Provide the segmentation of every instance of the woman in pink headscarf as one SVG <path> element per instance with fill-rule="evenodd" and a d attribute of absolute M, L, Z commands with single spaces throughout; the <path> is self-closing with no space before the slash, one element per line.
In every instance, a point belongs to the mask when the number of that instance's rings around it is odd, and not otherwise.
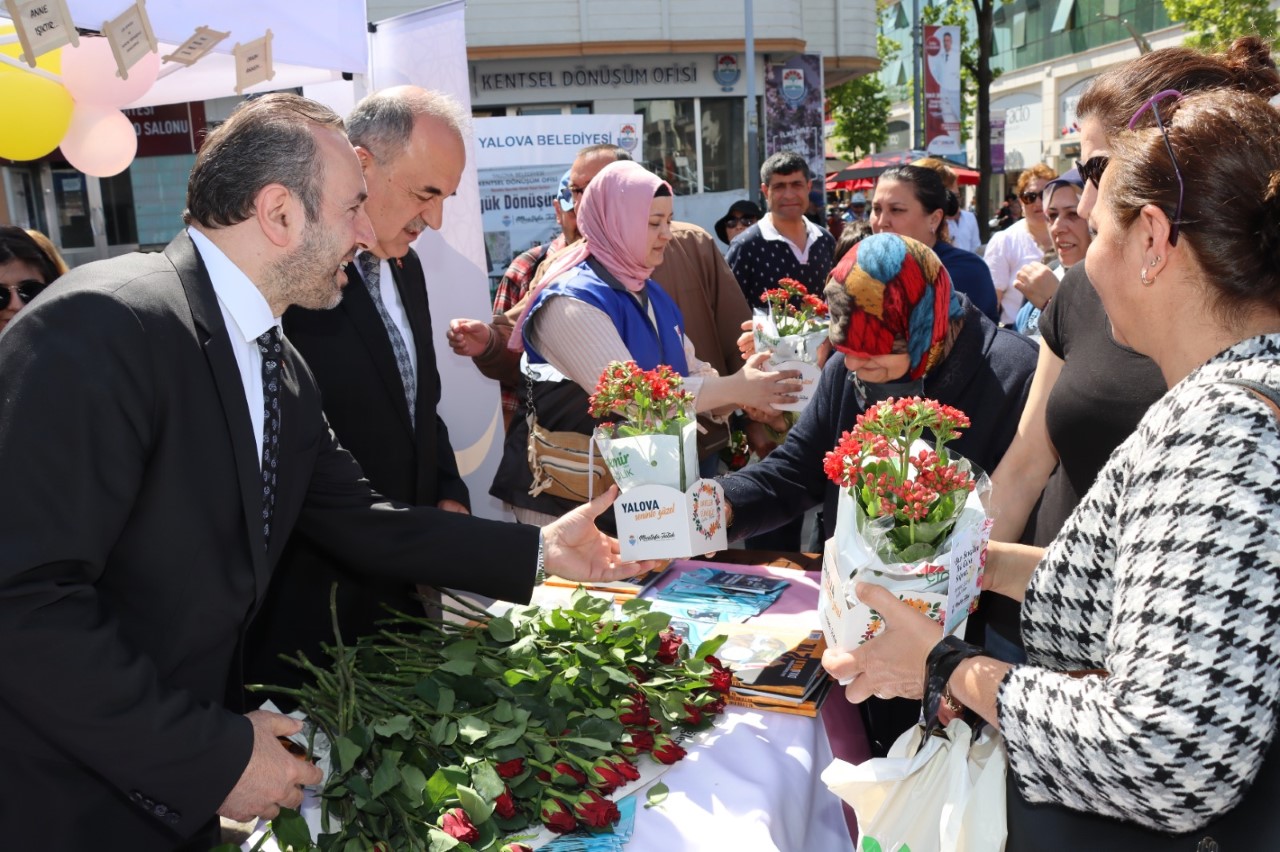
<path fill-rule="evenodd" d="M 765 372 L 759 368 L 769 353 L 754 355 L 740 372 L 725 377 L 697 358 L 684 332 L 684 319 L 675 303 L 650 276 L 669 243 L 673 203 L 670 186 L 635 162 L 619 161 L 606 166 L 588 185 L 578 209 L 578 227 L 585 240 L 555 258 L 512 333 L 511 346 L 526 353 L 522 365 L 529 389 L 520 402 L 526 416 L 531 404 L 541 429 L 590 435 L 596 423 L 589 415 L 587 399 L 609 362 L 633 360 L 645 370 L 664 364 L 686 377 L 685 388 L 692 393 L 698 413 L 726 413 L 744 405 L 768 409 L 794 400 L 796 372 Z M 516 416 L 507 437 L 504 456 L 490 493 L 511 505 L 520 522 L 545 523 L 576 505 L 569 499 L 530 493 L 534 481 L 527 454 L 528 429 L 524 416 Z"/>

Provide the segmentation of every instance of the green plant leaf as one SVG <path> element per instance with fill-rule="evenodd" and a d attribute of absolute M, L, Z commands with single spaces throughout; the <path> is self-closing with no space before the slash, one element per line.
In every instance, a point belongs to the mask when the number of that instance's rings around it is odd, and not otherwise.
<path fill-rule="evenodd" d="M 501 643 L 505 643 L 513 641 L 516 635 L 515 629 L 512 623 L 508 618 L 498 616 L 490 619 L 487 626 L 487 630 L 490 636 L 496 641 Z"/>
<path fill-rule="evenodd" d="M 374 798 L 379 798 L 400 783 L 401 777 L 398 765 L 402 752 L 388 749 L 384 751 L 382 759 L 372 779 L 371 791 Z"/>
<path fill-rule="evenodd" d="M 503 793 L 506 785 L 492 764 L 487 761 L 482 761 L 471 768 L 471 778 L 474 789 L 487 800 L 494 800 Z"/>
<path fill-rule="evenodd" d="M 504 700 L 500 700 L 495 705 L 493 712 L 493 720 L 502 723 L 510 723 L 515 717 L 515 710 L 514 706 L 510 701 Z"/>
<path fill-rule="evenodd" d="M 458 727 L 457 723 L 450 721 L 446 727 L 445 734 L 440 745 L 450 746 L 454 744 L 458 737 Z"/>
<path fill-rule="evenodd" d="M 373 726 L 373 730 L 380 736 L 387 737 L 403 734 L 411 729 L 413 724 L 412 720 L 407 715 L 395 715 L 388 719 L 378 723 Z"/>
<path fill-rule="evenodd" d="M 457 789 L 460 803 L 474 824 L 479 825 L 488 821 L 493 812 L 495 806 L 493 802 L 488 801 L 475 790 L 465 785 L 459 785 Z"/>
<path fill-rule="evenodd" d="M 493 749 L 510 745 L 518 741 L 524 734 L 526 730 L 526 726 L 522 724 L 515 727 L 497 729 L 491 734 L 486 742 L 488 748 Z"/>
<path fill-rule="evenodd" d="M 287 808 L 281 808 L 278 816 L 271 821 L 271 829 L 280 847 L 285 848 L 291 847 L 294 852 L 304 852 L 315 848 L 309 828 L 305 820 L 298 811 Z"/>
<path fill-rule="evenodd" d="M 478 643 L 475 639 L 467 639 L 453 642 L 447 645 L 440 651 L 441 655 L 447 659 L 454 660 L 475 660 Z"/>
<path fill-rule="evenodd" d="M 563 737 L 560 741 L 581 745 L 601 751 L 608 752 L 612 751 L 612 744 L 603 740 L 586 737 Z"/>
<path fill-rule="evenodd" d="M 489 735 L 491 729 L 486 721 L 476 716 L 468 715 L 459 719 L 457 725 L 458 735 L 464 742 L 473 743 Z"/>
<path fill-rule="evenodd" d="M 472 659 L 451 659 L 446 661 L 439 666 L 439 670 L 466 677 L 473 674 L 475 667 L 475 661 Z"/>
<path fill-rule="evenodd" d="M 435 827 L 429 827 L 429 848 L 430 852 L 448 852 L 459 846 L 460 841 Z"/>
<path fill-rule="evenodd" d="M 439 698 L 436 707 L 437 712 L 443 715 L 449 714 L 453 712 L 456 702 L 456 695 L 453 690 L 442 686 L 439 690 Z"/>
<path fill-rule="evenodd" d="M 721 634 L 711 637 L 701 643 L 698 647 L 693 655 L 696 659 L 701 660 L 708 656 L 716 654 L 728 638 L 728 634 Z"/>
<path fill-rule="evenodd" d="M 456 784 L 450 780 L 443 770 L 438 770 L 427 780 L 424 801 L 427 808 L 432 811 L 439 811 L 445 802 L 456 798 Z"/>
<path fill-rule="evenodd" d="M 645 809 L 655 807 L 663 803 L 669 794 L 669 789 L 666 784 L 660 781 L 648 788 L 646 795 L 646 800 Z"/>
<path fill-rule="evenodd" d="M 334 742 L 336 757 L 336 766 L 338 773 L 344 774 L 351 770 L 363 752 L 361 748 L 345 736 L 339 736 Z"/>
<path fill-rule="evenodd" d="M 411 764 L 404 764 L 400 767 L 401 781 L 400 787 L 411 807 L 415 809 L 421 806 L 428 782 L 426 777 L 422 770 Z"/>
<path fill-rule="evenodd" d="M 606 674 L 609 680 L 625 685 L 629 685 L 633 682 L 633 677 L 629 672 L 625 672 L 613 667 L 607 666 L 603 666 L 600 670 Z"/>

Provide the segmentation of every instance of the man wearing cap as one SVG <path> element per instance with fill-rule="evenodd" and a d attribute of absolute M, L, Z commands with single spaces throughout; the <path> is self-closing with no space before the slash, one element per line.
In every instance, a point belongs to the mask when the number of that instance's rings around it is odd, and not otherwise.
<path fill-rule="evenodd" d="M 494 316 L 502 315 L 522 301 L 528 292 L 538 270 L 546 259 L 580 237 L 577 230 L 573 196 L 570 189 L 571 179 L 571 170 L 567 170 L 560 179 L 558 190 L 552 206 L 556 219 L 563 231 L 548 243 L 534 246 L 514 258 L 500 282 L 495 295 L 493 310 Z M 500 379 L 504 426 L 509 429 L 511 419 L 517 408 L 517 386 Z"/>
<path fill-rule="evenodd" d="M 859 191 L 852 194 L 843 214 L 843 220 L 847 223 L 866 221 L 867 217 L 866 210 L 867 203 L 865 194 Z"/>

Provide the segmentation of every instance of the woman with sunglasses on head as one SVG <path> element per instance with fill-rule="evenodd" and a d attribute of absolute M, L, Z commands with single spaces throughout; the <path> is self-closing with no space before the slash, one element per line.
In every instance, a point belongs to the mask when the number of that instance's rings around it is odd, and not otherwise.
<path fill-rule="evenodd" d="M 998 315 L 998 304 L 989 271 L 977 255 L 955 247 L 949 240 L 947 217 L 959 209 L 959 200 L 955 193 L 947 190 L 942 177 L 936 170 L 924 166 L 908 165 L 893 167 L 882 173 L 877 182 L 873 197 L 870 223 L 875 233 L 892 233 L 911 238 L 932 249 L 948 272 L 953 288 L 963 294 L 987 317 L 996 322 Z"/>
<path fill-rule="evenodd" d="M 1056 254 L 1043 207 L 1042 191 L 1049 181 L 1056 177 L 1055 171 L 1043 163 L 1036 163 L 1021 173 L 1016 184 L 1016 192 L 1023 211 L 1023 217 L 1006 229 L 992 235 L 982 255 L 989 270 L 1000 304 L 1000 323 L 1012 326 L 1024 300 L 1022 294 L 1014 287 L 1014 279 L 1017 272 L 1030 262 L 1046 263 Z"/>
<path fill-rule="evenodd" d="M 954 701 L 1002 730 L 1010 763 L 1009 849 L 1254 849 L 1268 847 L 1277 827 L 1280 757 L 1275 748 L 1280 685 L 1280 404 L 1280 355 L 1280 114 L 1263 97 L 1228 88 L 1189 94 L 1165 88 L 1139 104 L 1124 130 L 1106 138 L 1108 161 L 1090 204 L 1089 223 L 1097 234 L 1085 261 L 1115 339 L 1154 360 L 1169 387 L 1115 452 L 1049 549 L 1021 561 L 987 559 L 987 578 L 1012 595 L 1025 596 L 1022 624 L 1030 663 L 1012 667 L 952 638 L 881 588 L 859 588 L 861 598 L 885 617 L 886 631 L 851 654 L 832 654 L 824 661 L 834 675 L 853 678 L 846 693 L 855 701 L 877 692 L 926 696 L 926 706 Z"/>
<path fill-rule="evenodd" d="M 0 331 L 37 295 L 60 276 L 58 270 L 49 257 L 26 231 L 18 227 L 3 225 L 0 229 Z"/>
<path fill-rule="evenodd" d="M 771 530 L 822 504 L 823 540 L 835 534 L 839 488 L 824 474 L 823 459 L 868 407 L 890 397 L 924 396 L 961 409 L 973 424 L 949 447 L 985 470 L 994 470 L 1012 439 L 1032 379 L 1036 345 L 1021 335 L 998 327 L 952 286 L 951 277 L 934 250 L 910 237 L 886 232 L 863 238 L 836 264 L 824 292 L 830 310 L 830 340 L 838 354 L 826 360 L 815 394 L 782 444 L 762 461 L 720 479 L 725 492 L 729 539 L 736 540 Z M 920 717 L 918 700 L 868 704 L 863 716 L 873 753 L 880 755 Z M 929 169 L 915 168 L 936 179 Z"/>

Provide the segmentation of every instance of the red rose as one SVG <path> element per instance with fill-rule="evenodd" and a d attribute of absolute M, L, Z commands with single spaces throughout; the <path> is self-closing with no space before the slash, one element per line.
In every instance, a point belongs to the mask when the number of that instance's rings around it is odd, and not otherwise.
<path fill-rule="evenodd" d="M 592 787 L 598 790 L 604 795 L 609 795 L 619 787 L 624 785 L 627 780 L 616 768 L 607 757 L 601 757 L 595 762 L 588 774 L 588 778 Z"/>
<path fill-rule="evenodd" d="M 679 635 L 671 631 L 666 631 L 659 635 L 660 645 L 659 650 L 656 656 L 659 662 L 665 664 L 671 664 L 676 662 L 679 656 L 678 651 L 683 642 L 683 638 Z"/>
<path fill-rule="evenodd" d="M 635 781 L 640 779 L 640 774 L 636 766 L 622 756 L 616 755 L 609 759 L 614 769 L 628 782 Z"/>
<path fill-rule="evenodd" d="M 720 715 L 724 710 L 727 702 L 723 696 L 718 696 L 715 700 L 703 706 L 702 711 L 704 715 Z"/>
<path fill-rule="evenodd" d="M 686 703 L 683 705 L 686 715 L 682 722 L 683 724 L 694 725 L 699 725 L 702 721 L 702 711 L 694 704 Z"/>
<path fill-rule="evenodd" d="M 688 752 L 668 736 L 660 734 L 655 740 L 655 744 L 651 753 L 653 757 L 661 763 L 669 765 L 679 761 L 685 757 Z"/>
<path fill-rule="evenodd" d="M 628 740 L 622 743 L 620 747 L 624 754 L 634 755 L 651 751 L 654 745 L 654 736 L 652 732 L 647 730 L 629 730 L 628 735 Z"/>
<path fill-rule="evenodd" d="M 541 770 L 534 775 L 538 781 L 544 784 L 549 784 L 551 781 L 551 776 L 549 771 L 545 770 Z"/>
<path fill-rule="evenodd" d="M 533 848 L 521 843 L 513 843 L 504 845 L 500 848 L 499 852 L 534 852 Z"/>
<path fill-rule="evenodd" d="M 495 768 L 499 776 L 505 779 L 512 778 L 520 774 L 524 771 L 524 758 L 516 758 L 514 759 L 502 762 L 496 764 Z"/>
<path fill-rule="evenodd" d="M 574 814 L 587 828 L 598 829 L 610 827 L 620 819 L 620 814 L 615 803 L 605 798 L 595 791 L 586 791 L 579 795 L 574 804 Z"/>
<path fill-rule="evenodd" d="M 585 774 L 572 766 L 566 762 L 563 761 L 555 763 L 552 770 L 552 782 L 559 783 L 569 782 L 570 786 L 581 786 L 585 785 L 587 778 Z"/>
<path fill-rule="evenodd" d="M 633 675 L 638 683 L 644 683 L 649 680 L 650 675 L 638 667 L 633 665 L 629 665 L 628 669 Z"/>
<path fill-rule="evenodd" d="M 647 700 L 641 695 L 622 698 L 618 706 L 619 711 L 618 721 L 624 725 L 631 726 L 643 726 L 648 724 L 650 720 L 650 712 Z"/>
<path fill-rule="evenodd" d="M 481 832 L 474 826 L 466 812 L 461 808 L 453 808 L 440 815 L 439 827 L 447 834 L 456 839 L 466 843 L 471 843 L 479 839 Z"/>
<path fill-rule="evenodd" d="M 571 832 L 577 828 L 577 820 L 563 802 L 553 797 L 548 797 L 543 799 L 540 811 L 540 817 L 543 824 L 551 831 L 562 834 Z"/>
<path fill-rule="evenodd" d="M 504 791 L 495 801 L 495 811 L 502 819 L 510 819 L 516 815 L 516 807 L 514 799 L 509 788 L 504 787 Z"/>

